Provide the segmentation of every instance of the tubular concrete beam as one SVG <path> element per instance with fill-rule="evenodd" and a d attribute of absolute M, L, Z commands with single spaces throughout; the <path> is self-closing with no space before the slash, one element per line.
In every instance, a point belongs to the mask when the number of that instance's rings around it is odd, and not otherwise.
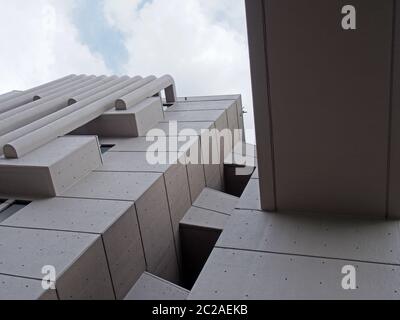
<path fill-rule="evenodd" d="M 132 107 L 146 99 L 151 97 L 157 94 L 161 91 L 165 89 L 166 97 L 167 102 L 171 103 L 176 101 L 176 96 L 175 83 L 172 77 L 168 75 L 167 75 L 155 80 L 139 89 L 121 98 L 116 101 L 116 110 L 126 110 L 131 107 Z"/>
<path fill-rule="evenodd" d="M 66 95 L 61 96 L 54 99 L 54 94 L 53 96 L 36 101 L 26 105 L 17 109 L 25 109 L 3 120 L 0 120 L 0 135 L 3 135 L 18 129 L 26 125 L 60 110 L 67 107 L 68 96 Z M 84 83 L 78 83 L 71 87 L 68 87 L 68 89 L 64 90 L 64 93 L 71 93 L 69 94 L 80 93 L 86 91 L 86 87 Z M 98 85 L 99 79 L 91 79 L 85 83 L 91 83 L 93 85 L 92 81 L 96 81 L 94 85 Z"/>
<path fill-rule="evenodd" d="M 52 140 L 60 136 L 67 134 L 102 115 L 105 112 L 112 108 L 112 103 L 118 98 L 138 89 L 149 82 L 147 78 L 131 84 L 127 86 L 123 83 L 119 85 L 80 102 L 72 105 L 35 122 L 18 130 L 9 133 L 20 137 L 4 146 L 4 155 L 8 158 L 14 159 L 30 152 Z M 4 136 L 0 138 L 0 146 L 3 145 L 3 141 L 11 136 Z"/>
<path fill-rule="evenodd" d="M 52 100 L 58 99 L 62 97 L 65 101 L 62 102 L 63 108 L 68 106 L 68 99 L 70 95 L 75 94 L 80 94 L 86 92 L 109 82 L 110 82 L 117 77 L 108 77 L 103 79 L 101 78 L 94 79 L 89 81 L 83 86 L 80 84 L 61 90 L 56 93 L 49 96 L 22 106 L 8 111 L 4 113 L 0 114 L 0 121 L 6 119 L 15 115 L 37 107 Z"/>
<path fill-rule="evenodd" d="M 8 133 L 3 136 L 0 136 L 0 155 L 4 154 L 3 153 L 2 147 L 9 142 L 15 139 L 17 139 L 27 134 L 63 117 L 68 114 L 78 110 L 87 105 L 100 99 L 105 97 L 110 94 L 114 92 L 137 82 L 134 77 L 133 79 L 123 81 L 123 82 L 106 89 L 104 88 L 109 86 L 108 83 L 95 89 L 95 91 L 98 93 L 87 98 L 72 106 L 65 108 L 36 121 L 31 123 L 30 124 Z M 64 97 L 66 101 L 69 97 Z M 115 82 L 114 79 L 111 83 Z M 79 92 L 79 94 L 83 92 Z"/>
<path fill-rule="evenodd" d="M 5 112 L 9 110 L 22 105 L 33 101 L 33 98 L 36 93 L 39 93 L 44 90 L 48 88 L 52 88 L 60 86 L 62 84 L 67 83 L 73 81 L 78 76 L 74 76 L 76 77 L 65 79 L 60 82 L 48 84 L 47 86 L 39 89 L 31 90 L 19 96 L 9 100 L 4 103 L 3 102 L 0 106 L 0 113 Z M 78 77 L 83 77 L 83 75 L 82 75 Z"/>
<path fill-rule="evenodd" d="M 116 78 L 112 81 L 99 87 L 93 88 L 92 90 L 77 94 L 71 97 L 69 97 L 68 104 L 69 105 L 71 105 L 77 102 L 79 102 L 88 98 L 94 96 L 102 91 L 110 89 L 120 84 L 125 83 L 128 81 L 134 81 L 132 82 L 138 81 L 142 79 L 141 77 L 136 77 L 132 78 L 132 79 L 126 76 L 120 78 Z"/>
<path fill-rule="evenodd" d="M 39 90 L 48 86 L 54 85 L 58 83 L 61 83 L 68 80 L 76 77 L 76 75 L 72 74 L 62 78 L 36 87 L 28 90 L 22 91 L 17 92 L 13 94 L 7 94 L 0 97 L 0 103 L 10 100 L 25 94 L 28 93 L 35 92 L 33 91 Z"/>
<path fill-rule="evenodd" d="M 54 94 L 60 91 L 75 85 L 79 84 L 83 85 L 89 81 L 95 79 L 97 79 L 97 77 L 93 75 L 89 76 L 79 77 L 70 82 L 62 84 L 62 85 L 44 90 L 40 92 L 33 97 L 34 102 L 35 101 Z"/>

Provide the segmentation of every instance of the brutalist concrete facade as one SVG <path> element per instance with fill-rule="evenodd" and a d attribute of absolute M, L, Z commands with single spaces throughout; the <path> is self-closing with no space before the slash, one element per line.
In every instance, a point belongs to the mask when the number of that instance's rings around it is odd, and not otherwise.
<path fill-rule="evenodd" d="M 228 152 L 220 146 L 216 148 L 218 162 L 209 164 L 188 161 L 192 152 L 196 151 L 200 160 L 208 156 L 201 146 L 207 138 L 215 143 L 218 139 L 214 131 L 211 138 L 204 134 L 204 129 L 233 130 L 244 128 L 241 96 L 195 97 L 176 98 L 175 84 L 171 77 L 104 77 L 72 75 L 23 92 L 14 92 L 1 96 L 0 111 L 1 130 L 0 141 L 0 245 L 0 299 L 115 299 L 186 298 L 189 292 L 181 288 L 186 270 L 182 257 L 181 221 L 202 198 L 207 187 L 222 191 L 224 184 L 224 159 Z M 164 130 L 166 143 L 159 151 L 168 158 L 168 163 L 150 164 L 146 156 L 153 142 L 147 138 L 153 136 L 154 129 Z M 54 288 L 42 286 L 47 274 L 43 268 L 54 267 L 55 277 L 46 284 L 56 283 Z M 178 141 L 178 133 L 185 129 L 191 129 L 188 141 L 169 143 L 170 138 Z M 144 292 L 140 285 L 153 282 L 155 292 Z M 216 238 L 198 267 L 200 272 L 215 244 Z M 230 205 L 213 198 L 215 208 Z M 167 101 L 162 100 L 160 93 L 165 89 L 167 94 Z M 167 295 L 159 294 L 157 287 L 165 288 Z M 177 132 L 170 132 L 171 122 L 177 126 Z M 122 100 L 127 110 L 120 110 Z M 213 212 L 228 218 L 228 214 Z"/>

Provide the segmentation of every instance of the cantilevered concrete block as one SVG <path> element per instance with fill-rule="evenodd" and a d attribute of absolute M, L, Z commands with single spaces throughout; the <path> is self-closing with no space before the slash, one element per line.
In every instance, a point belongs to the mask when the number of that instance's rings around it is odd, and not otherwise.
<path fill-rule="evenodd" d="M 115 172 L 93 172 L 63 194 L 64 197 L 98 199 L 107 199 L 123 201 L 134 201 L 136 209 L 144 248 L 148 271 L 161 277 L 173 282 L 178 282 L 179 278 L 179 273 L 171 220 L 163 175 L 159 173 Z"/>
<path fill-rule="evenodd" d="M 144 152 L 125 152 L 121 153 L 113 152 L 108 152 L 104 157 L 104 165 L 97 171 L 110 172 L 149 172 L 162 173 L 166 189 L 175 241 L 179 254 L 179 223 L 191 205 L 191 197 L 187 171 L 185 163 L 185 155 L 171 152 L 169 153 L 158 153 L 159 159 L 161 164 L 150 164 L 147 158 L 148 154 Z"/>
<path fill-rule="evenodd" d="M 58 300 L 57 294 L 56 290 L 44 290 L 42 286 L 42 280 L 37 280 L 24 278 L 5 275 L 0 275 L 0 300 Z"/>
<path fill-rule="evenodd" d="M 139 278 L 146 268 L 142 244 L 135 208 L 133 202 L 127 202 L 103 200 L 55 198 L 47 200 L 39 200 L 32 203 L 3 222 L 2 226 L 63 231 L 94 234 L 101 235 L 117 299 L 123 299 L 132 286 Z"/>
<path fill-rule="evenodd" d="M 192 207 L 181 221 L 180 226 L 181 241 L 183 265 L 183 276 L 185 287 L 190 288 L 192 287 L 211 253 L 223 229 L 229 218 L 229 215 L 209 210 L 193 207 Z"/>
<path fill-rule="evenodd" d="M 98 118 L 78 129 L 74 131 L 74 134 L 89 134 L 98 135 L 102 137 L 136 137 L 144 135 L 147 131 L 164 119 L 164 115 L 160 98 L 150 98 L 140 103 L 136 106 L 127 110 L 118 111 L 112 110 L 106 112 Z"/>
<path fill-rule="evenodd" d="M 229 215 L 231 215 L 235 209 L 239 199 L 230 195 L 222 192 L 211 189 L 206 188 L 196 200 L 193 205 L 197 207 Z"/>
<path fill-rule="evenodd" d="M 10 159 L 0 158 L 0 179 L 2 182 L 0 185 L 0 195 L 5 198 L 10 197 L 30 198 L 43 197 L 47 197 L 59 195 L 78 180 L 96 168 L 100 166 L 102 161 L 97 138 L 93 137 L 71 136 L 69 137 L 61 137 L 19 159 Z"/>
<path fill-rule="evenodd" d="M 56 287 L 58 296 L 61 300 L 80 299 L 115 299 L 102 241 L 98 235 L 67 232 L 4 227 L 0 227 L 0 262 L 0 274 L 2 274 L 39 280 L 43 279 L 42 269 L 46 266 L 54 266 L 56 273 Z"/>
<path fill-rule="evenodd" d="M 400 269 L 398 265 L 386 265 L 352 261 L 297 256 L 216 248 L 213 252 L 189 296 L 189 300 L 275 300 L 281 299 L 285 300 L 306 299 L 326 300 L 375 299 L 399 299 L 400 294 L 398 289 L 400 278 Z M 352 265 L 357 271 L 358 290 L 343 290 L 342 283 L 344 276 L 341 271 L 346 265 Z"/>
<path fill-rule="evenodd" d="M 166 300 L 170 301 L 177 300 L 186 300 L 190 292 L 182 288 L 149 273 L 144 273 L 139 280 L 133 287 L 125 298 L 125 300 L 138 301 L 145 301 Z"/>

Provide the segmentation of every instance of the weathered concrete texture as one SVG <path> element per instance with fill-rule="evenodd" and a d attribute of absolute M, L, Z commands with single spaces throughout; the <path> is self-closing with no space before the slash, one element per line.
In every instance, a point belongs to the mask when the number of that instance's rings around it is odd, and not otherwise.
<path fill-rule="evenodd" d="M 234 197 L 222 192 L 206 188 L 196 200 L 193 205 L 197 207 L 218 212 L 224 214 L 231 215 L 236 207 L 239 198 Z"/>
<path fill-rule="evenodd" d="M 400 243 L 400 222 L 394 221 L 367 220 L 347 217 L 323 217 L 313 214 L 288 213 L 276 214 L 256 211 L 238 210 L 233 214 L 216 246 L 220 247 L 247 250 L 311 256 L 389 264 L 400 264 L 400 247 L 396 244 Z"/>
<path fill-rule="evenodd" d="M 102 241 L 98 235 L 67 232 L 0 227 L 0 274 L 4 274 L 41 280 L 43 278 L 42 267 L 50 265 L 56 268 L 56 286 L 59 298 L 63 300 L 74 299 L 115 299 L 112 284 Z"/>
<path fill-rule="evenodd" d="M 338 260 L 256 252 L 243 251 L 217 248 L 213 252 L 190 295 L 188 300 L 234 300 L 253 299 L 257 300 L 268 299 L 353 299 L 399 299 L 400 268 L 395 266 Z M 341 285 L 344 276 L 341 272 L 345 265 L 354 265 L 357 271 L 358 290 L 343 290 Z"/>
<path fill-rule="evenodd" d="M 20 159 L 8 159 L 0 158 L 0 178 L 3 183 L 0 184 L 0 195 L 5 198 L 8 196 L 12 198 L 17 197 L 25 198 L 46 197 L 59 195 L 69 187 L 94 169 L 101 165 L 102 160 L 100 154 L 98 141 L 96 137 L 69 136 L 59 138 Z"/>
<path fill-rule="evenodd" d="M 108 172 L 107 172 L 93 172 L 62 195 L 66 197 L 96 199 L 105 199 L 136 202 L 135 203 L 144 248 L 147 266 L 147 270 L 174 283 L 179 281 L 179 273 L 171 220 L 166 189 L 164 179 L 161 173 Z"/>
<path fill-rule="evenodd" d="M 97 234 L 101 235 L 117 299 L 122 299 L 133 285 L 139 278 L 146 268 L 142 244 L 135 208 L 132 202 L 127 202 L 83 199 L 53 198 L 55 199 L 35 201 L 6 220 L 0 225 L 23 228 L 40 229 L 64 231 Z"/>
<path fill-rule="evenodd" d="M 56 290 L 44 290 L 42 287 L 42 280 L 36 280 L 4 275 L 0 275 L 0 300 L 58 300 L 57 294 Z"/>
<path fill-rule="evenodd" d="M 181 243 L 182 249 L 183 273 L 183 278 L 185 287 L 190 288 L 192 287 L 204 266 L 214 247 L 224 227 L 228 221 L 229 215 L 209 210 L 196 207 L 192 207 L 186 214 L 180 224 Z"/>
<path fill-rule="evenodd" d="M 92 134 L 104 137 L 134 137 L 143 136 L 150 129 L 164 119 L 164 115 L 160 98 L 150 98 L 152 99 L 147 99 L 136 106 L 127 110 L 121 111 L 110 110 L 106 112 L 98 118 L 78 129 L 74 131 L 74 134 Z"/>
<path fill-rule="evenodd" d="M 133 287 L 125 298 L 125 300 L 145 301 L 164 300 L 172 301 L 173 300 L 186 300 L 189 294 L 189 291 L 175 285 L 149 273 L 144 273 Z"/>

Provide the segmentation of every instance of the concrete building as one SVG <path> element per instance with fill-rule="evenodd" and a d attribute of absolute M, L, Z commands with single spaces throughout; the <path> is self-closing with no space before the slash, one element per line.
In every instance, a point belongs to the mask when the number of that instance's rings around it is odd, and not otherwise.
<path fill-rule="evenodd" d="M 0 97 L 0 299 L 246 300 L 255 299 L 400 299 L 400 233 L 398 199 L 398 103 L 399 4 L 395 1 L 353 0 L 351 5 L 341 1 L 246 0 L 256 126 L 257 146 L 244 144 L 242 96 L 177 97 L 174 79 L 170 77 L 104 77 L 72 75 L 23 92 L 14 91 Z"/>
<path fill-rule="evenodd" d="M 221 192 L 225 187 L 224 159 L 230 155 L 241 137 L 234 139 L 234 131 L 243 129 L 243 116 L 240 96 L 177 98 L 172 77 L 104 77 L 71 75 L 41 86 L 22 92 L 13 92 L 0 97 L 0 200 L 0 299 L 134 299 L 187 297 L 189 292 L 179 286 L 191 288 L 213 248 L 222 225 L 233 209 L 237 198 Z M 231 133 L 231 143 L 216 144 L 218 132 L 225 130 Z M 157 156 L 165 156 L 165 160 L 154 163 L 149 160 L 149 150 L 157 143 Z M 191 249 L 192 241 L 199 241 L 199 236 L 201 241 L 198 252 Z M 201 197 L 214 197 L 212 201 L 204 201 L 209 207 L 202 208 Z M 200 161 L 214 156 L 216 152 L 216 162 Z M 226 204 L 233 208 L 227 213 L 223 211 Z M 188 134 L 180 134 L 185 128 Z M 174 125 L 178 131 L 170 130 Z"/>

